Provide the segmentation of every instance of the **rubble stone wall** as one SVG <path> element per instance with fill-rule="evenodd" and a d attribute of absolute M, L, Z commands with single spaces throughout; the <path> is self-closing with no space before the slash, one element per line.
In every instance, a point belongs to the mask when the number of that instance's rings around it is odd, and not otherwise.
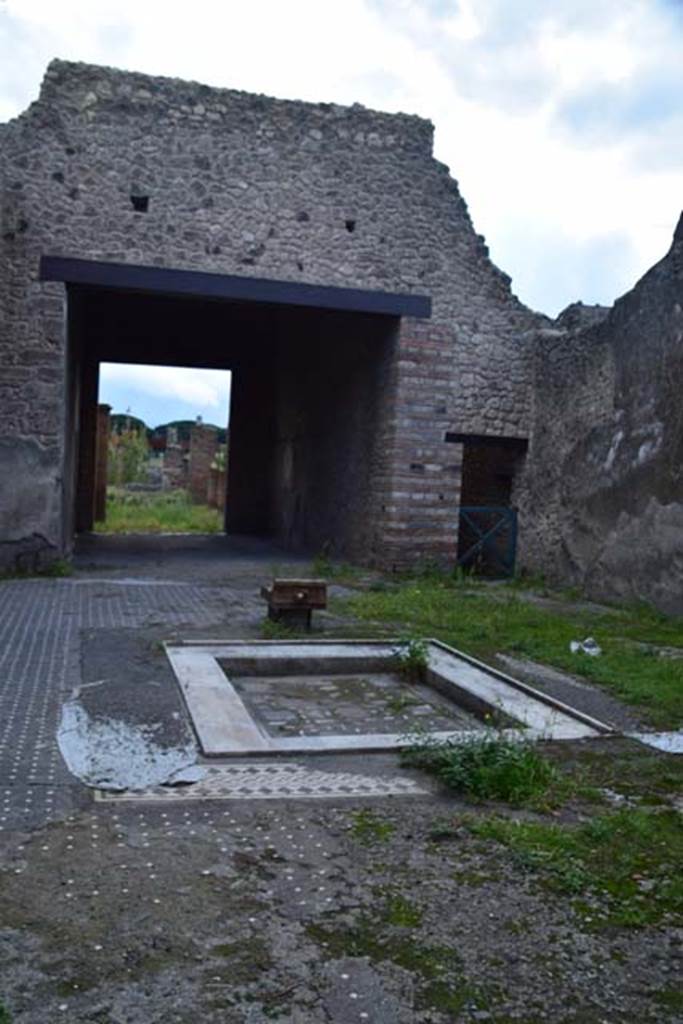
<path fill-rule="evenodd" d="M 55 61 L 48 68 L 38 101 L 17 119 L 0 128 L 0 298 L 1 324 L 0 435 L 20 476 L 30 466 L 41 465 L 40 501 L 19 507 L 0 495 L 0 537 L 16 542 L 37 532 L 60 551 L 70 540 L 63 536 L 63 411 L 66 346 L 64 287 L 38 281 L 38 263 L 43 254 L 430 295 L 434 311 L 429 325 L 403 325 L 392 371 L 397 388 L 387 426 L 391 460 L 383 469 L 384 501 L 374 504 L 374 527 L 391 547 L 406 556 L 436 544 L 445 550 L 454 515 L 456 446 L 445 447 L 445 430 L 525 436 L 529 426 L 531 347 L 520 335 L 543 322 L 511 294 L 509 278 L 491 263 L 484 240 L 475 233 L 465 204 L 447 168 L 432 158 L 432 125 L 419 118 L 352 107 L 281 100 L 93 66 Z"/>

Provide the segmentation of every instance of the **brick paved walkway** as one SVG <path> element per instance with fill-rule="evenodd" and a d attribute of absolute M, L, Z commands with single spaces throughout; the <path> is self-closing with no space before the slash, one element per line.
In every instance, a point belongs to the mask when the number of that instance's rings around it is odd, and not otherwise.
<path fill-rule="evenodd" d="M 230 589 L 164 582 L 28 579 L 0 583 L 0 830 L 36 826 L 59 816 L 87 798 L 87 791 L 67 772 L 57 746 L 55 735 L 62 704 L 80 683 L 79 644 L 80 631 L 137 627 L 154 624 L 209 626 L 226 620 L 226 606 L 237 598 Z"/>

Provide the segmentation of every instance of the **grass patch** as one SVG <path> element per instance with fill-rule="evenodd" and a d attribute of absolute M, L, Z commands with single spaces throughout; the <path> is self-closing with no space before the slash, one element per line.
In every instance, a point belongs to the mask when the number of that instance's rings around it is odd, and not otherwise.
<path fill-rule="evenodd" d="M 265 972 L 272 968 L 273 961 L 265 941 L 257 937 L 252 937 L 233 942 L 215 945 L 211 950 L 211 954 L 215 957 L 219 957 L 227 961 L 229 982 L 234 985 L 242 984 L 246 985 L 259 982 Z"/>
<path fill-rule="evenodd" d="M 637 809 L 604 814 L 576 827 L 496 818 L 468 822 L 468 829 L 476 836 L 497 841 L 508 847 L 521 868 L 538 872 L 551 890 L 575 897 L 575 908 L 592 928 L 605 926 L 640 927 L 666 920 L 669 924 L 683 924 L 683 819 L 677 812 Z"/>
<path fill-rule="evenodd" d="M 0 1002 L 0 1024 L 11 1024 L 11 1017 L 8 1010 L 7 1010 L 2 1002 Z"/>
<path fill-rule="evenodd" d="M 579 794 L 591 790 L 597 795 L 604 789 L 644 803 L 668 803 L 673 796 L 683 793 L 683 758 L 652 751 L 634 744 L 632 750 L 620 748 L 596 751 L 589 747 L 581 750 L 577 759 L 569 750 L 566 754 L 560 743 L 552 748 L 553 761 L 560 767 L 568 772 L 578 787 Z"/>
<path fill-rule="evenodd" d="M 36 570 L 24 570 L 20 569 L 4 571 L 0 572 L 0 581 L 16 579 L 37 578 L 62 578 L 71 576 L 73 572 L 73 568 L 70 562 L 64 559 L 57 559 L 47 565 L 43 568 Z M 2 1024 L 2 1020 L 0 1017 L 0 1024 Z"/>
<path fill-rule="evenodd" d="M 666 1011 L 673 1013 L 683 1013 L 683 990 L 671 988 L 662 989 L 653 993 L 654 1000 Z"/>
<path fill-rule="evenodd" d="M 377 895 L 383 898 L 380 915 L 385 924 L 403 928 L 416 928 L 421 925 L 423 916 L 421 911 L 400 892 L 390 887 L 385 887 L 377 889 Z"/>
<path fill-rule="evenodd" d="M 456 951 L 450 947 L 420 944 L 412 933 L 406 934 L 404 929 L 398 929 L 391 919 L 391 912 L 384 903 L 371 916 L 363 914 L 354 926 L 337 929 L 330 925 L 310 924 L 306 929 L 310 938 L 319 943 L 329 958 L 366 957 L 373 962 L 390 962 L 413 974 L 416 978 L 415 1009 L 430 1010 L 456 1014 L 465 1008 L 482 1009 L 489 1005 L 489 995 L 480 988 L 474 986 L 464 977 L 462 960 Z"/>
<path fill-rule="evenodd" d="M 53 578 L 62 578 L 71 576 L 73 572 L 73 568 L 70 562 L 64 559 L 58 559 L 39 571 L 37 575 Z"/>
<path fill-rule="evenodd" d="M 285 640 L 297 638 L 298 632 L 284 623 L 269 618 L 265 618 L 260 625 L 260 631 L 262 639 L 275 640 Z"/>
<path fill-rule="evenodd" d="M 683 620 L 664 617 L 648 607 L 607 608 L 602 614 L 578 608 L 574 611 L 536 605 L 521 594 L 518 587 L 507 585 L 494 587 L 468 582 L 466 586 L 442 576 L 406 580 L 386 590 L 366 590 L 334 604 L 339 610 L 367 622 L 391 622 L 402 632 L 436 638 L 488 661 L 498 652 L 506 652 L 536 660 L 584 677 L 607 688 L 624 701 L 640 708 L 654 725 L 668 729 L 683 723 L 682 661 L 663 657 L 637 645 L 650 644 L 683 648 Z M 592 635 L 604 651 L 598 658 L 569 652 L 569 641 Z"/>
<path fill-rule="evenodd" d="M 108 534 L 135 533 L 217 533 L 223 531 L 223 518 L 221 512 L 208 506 L 193 504 L 186 491 L 176 490 L 161 492 L 129 492 L 116 488 L 110 488 L 108 494 L 106 520 L 95 524 L 95 531 Z"/>
<path fill-rule="evenodd" d="M 370 810 L 364 809 L 352 814 L 352 823 L 350 831 L 353 838 L 365 845 L 371 845 L 381 842 L 387 842 L 396 829 L 391 822 L 384 820 Z"/>
<path fill-rule="evenodd" d="M 320 554 L 313 559 L 310 572 L 313 578 L 352 583 L 357 582 L 367 571 L 346 562 L 333 562 L 326 554 Z"/>
<path fill-rule="evenodd" d="M 523 740 L 504 738 L 492 730 L 481 735 L 452 741 L 436 741 L 427 737 L 419 739 L 414 745 L 402 751 L 401 759 L 404 764 L 424 770 L 436 776 L 450 789 L 478 799 L 495 799 L 518 805 L 537 802 L 548 793 L 551 786 L 558 784 L 560 776 L 555 767 L 541 755 L 533 745 Z"/>

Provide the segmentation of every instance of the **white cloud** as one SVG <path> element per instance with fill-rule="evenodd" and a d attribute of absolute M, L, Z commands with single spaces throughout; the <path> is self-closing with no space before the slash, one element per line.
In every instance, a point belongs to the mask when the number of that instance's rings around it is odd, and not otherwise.
<path fill-rule="evenodd" d="M 102 387 L 112 384 L 122 385 L 156 398 L 174 399 L 198 408 L 212 408 L 219 409 L 225 406 L 230 386 L 230 375 L 227 371 L 143 365 L 103 363 L 100 370 Z"/>
<path fill-rule="evenodd" d="M 436 122 L 436 156 L 450 165 L 471 210 L 476 229 L 486 235 L 494 258 L 517 282 L 521 299 L 548 312 L 580 296 L 571 290 L 577 274 L 563 275 L 563 263 L 573 242 L 601 301 L 610 303 L 667 250 L 681 204 L 679 153 L 683 127 L 680 99 L 683 23 L 676 5 L 660 0 L 428 0 L 256 0 L 196 0 L 190 5 L 157 0 L 8 0 L 0 9 L 0 117 L 16 113 L 35 97 L 46 63 L 55 55 L 274 95 L 415 112 Z M 626 240 L 617 273 L 603 262 L 616 236 Z M 651 121 L 664 91 L 675 98 L 665 124 Z M 637 103 L 647 83 L 653 103 Z"/>

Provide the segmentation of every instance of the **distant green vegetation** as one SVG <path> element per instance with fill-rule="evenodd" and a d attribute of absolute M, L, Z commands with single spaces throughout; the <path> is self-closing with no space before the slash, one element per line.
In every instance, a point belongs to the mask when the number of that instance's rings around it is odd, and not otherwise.
<path fill-rule="evenodd" d="M 106 521 L 96 523 L 95 528 L 98 532 L 113 534 L 130 533 L 217 533 L 223 530 L 222 512 L 207 506 L 193 504 L 185 491 L 177 490 L 162 492 L 127 492 L 111 487 L 108 493 Z"/>
<path fill-rule="evenodd" d="M 167 423 L 158 425 L 154 429 L 147 428 L 149 437 L 161 437 L 166 438 L 169 429 L 175 429 L 178 442 L 189 442 L 192 428 L 196 423 L 196 420 L 175 420 Z M 228 431 L 226 427 L 221 427 L 217 425 L 208 423 L 203 423 L 202 425 L 216 430 L 219 444 L 226 444 Z"/>
<path fill-rule="evenodd" d="M 134 425 L 111 431 L 109 438 L 107 472 L 109 481 L 120 488 L 125 484 L 144 479 L 146 473 L 150 452 L 146 431 Z"/>
<path fill-rule="evenodd" d="M 4 1006 L 4 1004 L 0 1001 L 0 1024 L 11 1024 L 11 1018 L 9 1013 Z"/>
<path fill-rule="evenodd" d="M 120 435 L 130 431 L 134 431 L 139 434 L 149 434 L 149 429 L 143 420 L 128 413 L 122 414 L 115 413 L 110 415 L 109 421 L 110 427 L 110 433 Z"/>
<path fill-rule="evenodd" d="M 647 607 L 596 609 L 579 605 L 572 607 L 561 601 L 538 604 L 512 584 L 492 586 L 433 575 L 404 580 L 384 587 L 365 590 L 335 604 L 336 609 L 369 623 L 391 623 L 398 633 L 438 638 L 466 652 L 490 661 L 497 652 L 506 652 L 536 660 L 582 676 L 605 687 L 626 702 L 638 707 L 657 727 L 670 728 L 683 724 L 683 659 L 662 657 L 648 644 L 683 648 L 683 619 L 668 618 Z M 569 641 L 593 636 L 604 651 L 600 658 L 569 652 Z"/>

